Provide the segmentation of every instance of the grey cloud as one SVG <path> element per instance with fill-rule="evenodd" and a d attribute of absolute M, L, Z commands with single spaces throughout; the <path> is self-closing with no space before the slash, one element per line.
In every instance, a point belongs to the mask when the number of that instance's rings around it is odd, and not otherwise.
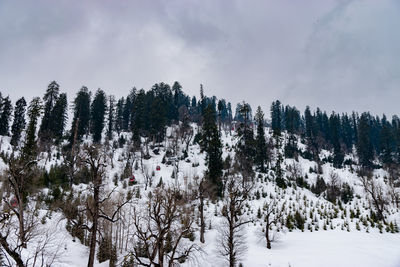
<path fill-rule="evenodd" d="M 153 83 L 163 81 L 171 83 L 176 80 L 180 81 L 189 94 L 198 94 L 200 82 L 205 85 L 206 93 L 226 98 L 234 103 L 245 100 L 254 105 L 261 105 L 266 112 L 273 99 L 280 99 L 285 103 L 297 106 L 302 109 L 307 105 L 340 112 L 355 110 L 370 110 L 377 113 L 397 114 L 396 101 L 399 97 L 400 72 L 399 54 L 400 36 L 396 30 L 400 27 L 399 4 L 395 1 L 386 0 L 322 1 L 314 0 L 301 2 L 285 1 L 240 0 L 230 1 L 197 0 L 189 1 L 172 0 L 138 1 L 51 1 L 47 0 L 31 1 L 0 1 L 0 91 L 13 97 L 42 95 L 48 83 L 55 78 L 69 95 L 70 101 L 75 93 L 83 84 L 94 90 L 100 87 L 117 96 L 126 95 L 132 86 L 149 89 Z"/>

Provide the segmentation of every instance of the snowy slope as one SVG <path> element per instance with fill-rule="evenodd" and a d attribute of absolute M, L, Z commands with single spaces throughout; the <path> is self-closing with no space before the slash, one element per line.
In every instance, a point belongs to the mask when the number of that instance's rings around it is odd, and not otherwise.
<path fill-rule="evenodd" d="M 284 190 L 277 187 L 273 181 L 272 172 L 256 175 L 253 193 L 244 214 L 255 221 L 245 226 L 247 252 L 240 262 L 245 266 L 293 266 L 297 267 L 330 266 L 376 266 L 391 267 L 400 266 L 400 234 L 387 233 L 384 228 L 381 232 L 376 226 L 364 221 L 369 212 L 369 204 L 356 173 L 349 168 L 337 169 L 327 163 L 322 166 L 324 180 L 328 183 L 332 173 L 336 173 L 341 182 L 346 182 L 354 188 L 355 197 L 352 201 L 339 207 L 327 201 L 322 197 L 317 197 L 307 189 L 296 187 L 289 187 Z M 144 202 L 147 194 L 162 180 L 165 185 L 178 186 L 185 190 L 190 190 L 196 176 L 202 177 L 206 169 L 204 155 L 197 144 L 189 146 L 188 159 L 177 162 L 178 172 L 172 175 L 176 169 L 173 164 L 169 165 L 162 163 L 166 147 L 171 147 L 172 140 L 167 140 L 157 156 L 150 148 L 151 159 L 143 160 L 143 169 L 151 174 L 152 186 L 145 190 L 145 176 L 139 168 L 133 171 L 139 182 L 140 193 L 143 198 L 132 203 L 138 206 Z M 292 214 L 297 211 L 306 218 L 304 231 L 298 230 L 289 231 L 283 226 L 271 250 L 267 250 L 262 230 L 264 222 L 256 216 L 258 209 L 262 210 L 264 203 L 276 198 L 280 206 L 285 206 L 285 215 Z M 78 242 L 74 242 L 65 228 L 65 221 L 60 213 L 54 212 L 42 227 L 50 229 L 57 228 L 58 240 L 62 243 L 57 247 L 61 258 L 51 266 L 71 266 L 82 267 L 87 265 L 88 248 Z M 206 223 L 207 227 L 205 245 L 199 242 L 198 233 L 195 241 L 205 251 L 197 256 L 197 261 L 185 263 L 181 266 L 224 266 L 225 262 L 218 254 L 217 230 L 222 220 L 220 213 L 222 202 L 213 203 L 206 201 Z M 112 155 L 114 166 L 107 165 L 106 190 L 114 189 L 113 176 L 121 174 L 126 164 L 126 154 L 127 144 L 125 147 L 116 149 Z M 317 174 L 310 171 L 310 167 L 315 168 L 316 163 L 299 157 L 298 163 L 292 159 L 285 159 L 284 166 L 296 166 L 304 177 L 307 173 L 307 181 L 310 185 L 316 182 Z M 223 132 L 223 159 L 229 154 L 233 158 L 235 153 L 232 148 L 237 141 L 235 136 Z M 46 155 L 42 155 L 41 165 L 47 169 L 52 165 L 62 163 L 62 158 L 51 157 L 48 161 Z M 398 208 L 392 207 L 386 217 L 392 222 L 400 225 L 400 213 Z M 123 195 L 133 188 L 126 185 L 128 177 L 123 181 L 118 181 L 116 192 Z M 2 151 L 10 152 L 9 140 L 4 138 L 1 144 Z M 382 170 L 377 170 L 373 173 L 382 181 L 386 173 Z M 85 193 L 86 185 L 74 186 L 74 191 Z M 0 169 L 5 171 L 6 165 L 0 159 Z M 127 251 L 121 251 L 119 258 L 123 258 Z M 170 128 L 167 132 L 169 136 L 174 130 Z M 107 262 L 95 266 L 108 266 Z M 125 134 L 127 140 L 131 140 L 129 134 Z M 329 151 L 323 151 L 327 156 Z M 288 176 L 291 171 L 285 171 Z M 355 218 L 351 213 L 357 213 Z M 299 143 L 300 148 L 305 145 Z M 180 151 L 184 144 L 180 144 Z"/>

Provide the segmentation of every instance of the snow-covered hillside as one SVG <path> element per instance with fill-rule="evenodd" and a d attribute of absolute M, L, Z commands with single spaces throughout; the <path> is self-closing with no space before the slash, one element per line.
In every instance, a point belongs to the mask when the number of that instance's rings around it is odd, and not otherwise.
<path fill-rule="evenodd" d="M 336 169 L 329 163 L 324 163 L 319 171 L 317 164 L 299 156 L 298 160 L 292 159 L 285 159 L 282 165 L 286 179 L 290 185 L 285 189 L 279 188 L 274 181 L 274 172 L 270 169 L 265 173 L 256 173 L 252 186 L 251 193 L 244 206 L 242 217 L 249 221 L 242 229 L 242 240 L 247 247 L 239 261 L 244 266 L 290 266 L 294 267 L 333 266 L 374 266 L 391 267 L 400 266 L 400 235 L 398 231 L 400 223 L 400 209 L 393 204 L 389 204 L 385 214 L 385 224 L 370 221 L 371 207 L 371 200 L 365 191 L 356 171 L 357 165 Z M 119 267 L 133 248 L 134 242 L 132 234 L 135 230 L 132 217 L 133 210 L 146 209 L 149 194 L 162 184 L 166 187 L 180 187 L 187 195 L 193 195 L 197 185 L 206 172 L 205 154 L 200 152 L 199 144 L 190 143 L 187 157 L 183 159 L 182 155 L 185 145 L 176 135 L 176 126 L 167 130 L 167 138 L 160 147 L 149 147 L 150 158 L 142 158 L 139 152 L 131 152 L 130 141 L 119 147 L 117 136 L 105 152 L 107 165 L 103 183 L 103 197 L 113 190 L 112 198 L 116 201 L 130 194 L 133 199 L 119 211 L 120 220 L 111 227 L 111 234 L 122 239 L 112 239 L 117 249 Z M 223 200 L 205 199 L 205 220 L 206 226 L 205 243 L 199 241 L 199 217 L 198 212 L 199 200 L 195 198 L 186 204 L 193 209 L 194 244 L 199 246 L 181 266 L 229 266 L 219 253 L 221 228 L 225 219 L 222 215 Z M 57 255 L 56 259 L 50 266 L 71 266 L 82 267 L 87 265 L 88 248 L 66 230 L 67 221 L 60 210 L 48 211 L 49 207 L 42 203 L 38 213 L 39 229 L 42 233 L 49 232 L 53 237 L 49 248 L 50 254 Z M 318 196 L 305 187 L 299 186 L 295 180 L 301 176 L 308 185 L 315 185 L 319 176 L 328 184 L 334 178 L 339 185 L 347 183 L 354 192 L 353 197 L 347 204 L 339 200 L 336 204 L 326 200 L 324 193 Z M 265 214 L 271 207 L 282 212 L 280 220 L 271 226 L 272 248 L 267 250 L 265 238 Z M 234 147 L 237 141 L 236 133 L 222 130 L 223 158 L 235 156 Z M 64 159 L 55 148 L 50 155 L 42 153 L 39 165 L 49 170 L 56 164 L 60 165 Z M 73 196 L 83 199 L 89 193 L 87 184 L 73 185 Z M 384 184 L 387 174 L 384 170 L 380 169 L 373 172 L 376 180 Z M 2 152 L 10 154 L 12 150 L 8 138 L 3 137 L 1 143 Z M 136 184 L 129 183 L 131 176 L 123 177 L 123 172 L 128 168 L 134 176 Z M 32 245 L 26 249 L 26 253 L 34 254 L 36 246 Z M 108 261 L 101 263 L 96 262 L 96 266 L 109 266 Z M 3 172 L 7 166 L 1 159 L 0 167 Z M 131 139 L 130 134 L 122 133 L 126 141 Z M 321 157 L 328 156 L 331 152 L 321 151 Z M 50 195 L 48 189 L 43 189 L 40 194 Z M 166 156 L 167 150 L 176 152 L 170 157 Z M 305 145 L 299 142 L 299 148 L 303 150 Z M 192 244 L 190 240 L 185 238 L 186 244 Z M 32 205 L 37 202 L 36 198 L 32 198 Z M 34 243 L 40 242 L 40 234 Z M 68 197 L 69 193 L 65 192 L 64 200 Z M 268 138 L 272 137 L 267 127 Z M 195 134 L 198 127 L 193 124 Z"/>

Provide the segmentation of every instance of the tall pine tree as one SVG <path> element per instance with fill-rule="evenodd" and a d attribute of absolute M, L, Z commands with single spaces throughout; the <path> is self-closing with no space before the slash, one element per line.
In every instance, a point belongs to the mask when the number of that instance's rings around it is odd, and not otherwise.
<path fill-rule="evenodd" d="M 14 114 L 14 118 L 13 123 L 11 129 L 12 135 L 11 139 L 11 143 L 14 147 L 18 146 L 21 136 L 23 130 L 24 130 L 26 123 L 25 118 L 26 106 L 27 104 L 23 96 L 22 98 L 18 99 L 15 105 Z"/>
<path fill-rule="evenodd" d="M 91 118 L 91 131 L 93 139 L 94 140 L 92 141 L 97 143 L 101 141 L 101 135 L 104 127 L 105 121 L 105 117 L 107 105 L 107 101 L 105 92 L 103 90 L 99 89 L 98 89 L 96 93 L 91 106 L 91 110 L 90 114 Z"/>
<path fill-rule="evenodd" d="M 12 106 L 10 98 L 7 95 L 7 97 L 2 99 L 2 107 L 0 119 L 0 135 L 7 136 L 9 135 L 9 125 L 10 119 L 12 112 Z"/>
<path fill-rule="evenodd" d="M 218 197 L 222 195 L 222 170 L 223 166 L 222 157 L 222 146 L 220 134 L 216 122 L 216 115 L 214 110 L 211 105 L 208 105 L 204 112 L 204 115 L 202 131 L 202 146 L 207 155 L 206 158 L 206 162 L 208 169 L 206 173 L 207 177 L 211 183 L 215 186 L 215 191 Z"/>
<path fill-rule="evenodd" d="M 259 105 L 258 107 L 255 116 L 255 118 L 257 126 L 257 134 L 255 142 L 255 160 L 254 160 L 257 167 L 261 172 L 265 172 L 265 163 L 266 165 L 268 155 L 267 154 L 267 146 L 265 137 L 264 126 L 264 114 Z"/>
<path fill-rule="evenodd" d="M 30 160 L 34 159 L 37 155 L 37 147 L 36 132 L 38 120 L 41 114 L 42 110 L 42 103 L 40 98 L 39 97 L 35 97 L 30 103 L 28 110 L 29 123 L 26 132 L 26 138 L 24 146 L 22 150 L 22 156 L 24 160 Z"/>
<path fill-rule="evenodd" d="M 279 136 L 281 135 L 282 127 L 282 108 L 281 104 L 279 100 L 275 101 L 274 101 L 271 106 L 271 127 L 273 131 L 274 136 Z"/>
<path fill-rule="evenodd" d="M 89 125 L 90 117 L 90 107 L 91 95 L 87 87 L 83 86 L 79 91 L 74 101 L 74 116 L 72 122 L 70 134 L 70 145 L 74 145 L 82 139 L 83 135 L 87 133 Z"/>
<path fill-rule="evenodd" d="M 370 134 L 371 134 L 370 115 L 367 113 L 363 113 L 360 118 L 358 124 L 357 132 L 358 132 L 357 152 L 359 159 L 360 164 L 364 167 L 372 167 L 373 163 L 374 155 L 373 147 Z"/>
<path fill-rule="evenodd" d="M 51 115 L 53 115 L 53 109 L 59 96 L 59 85 L 54 81 L 49 84 L 49 85 L 43 98 L 44 104 L 44 113 L 40 127 L 39 132 L 39 136 L 41 141 L 47 141 L 53 138 L 54 134 L 53 130 L 54 128 L 53 124 L 55 123 L 55 118 Z"/>
<path fill-rule="evenodd" d="M 110 95 L 108 99 L 108 117 L 107 124 L 108 122 L 107 131 L 107 137 L 110 141 L 112 138 L 112 134 L 115 127 L 115 97 L 111 95 Z"/>
<path fill-rule="evenodd" d="M 67 96 L 65 93 L 61 93 L 63 94 L 60 94 L 52 110 L 51 116 L 53 121 L 51 125 L 51 129 L 53 136 L 56 140 L 57 143 L 60 142 L 63 136 L 68 117 L 67 113 L 68 105 Z"/>

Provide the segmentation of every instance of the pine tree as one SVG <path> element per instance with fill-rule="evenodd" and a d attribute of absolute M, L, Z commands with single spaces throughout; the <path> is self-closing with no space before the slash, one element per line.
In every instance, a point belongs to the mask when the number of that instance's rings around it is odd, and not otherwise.
<path fill-rule="evenodd" d="M 332 114 L 329 120 L 330 135 L 332 146 L 333 144 L 333 153 L 334 151 L 333 163 L 334 167 L 339 168 L 341 167 L 344 159 L 344 154 L 341 147 L 340 139 L 339 139 L 341 134 L 340 131 L 341 127 L 340 123 L 340 119 L 339 115 L 332 113 Z"/>
<path fill-rule="evenodd" d="M 91 95 L 87 87 L 83 86 L 77 94 L 76 98 L 74 100 L 74 116 L 72 122 L 70 134 L 70 145 L 77 144 L 74 142 L 78 142 L 82 139 L 83 135 L 87 133 L 89 127 L 90 115 L 90 103 Z"/>
<path fill-rule="evenodd" d="M 92 141 L 97 143 L 101 141 L 101 136 L 104 126 L 105 120 L 105 116 L 107 105 L 105 92 L 103 90 L 99 89 L 98 89 L 91 105 L 91 109 L 90 113 L 91 119 L 91 131 L 93 139 L 94 140 Z"/>
<path fill-rule="evenodd" d="M 53 125 L 55 121 L 53 117 L 52 116 L 54 106 L 59 96 L 59 85 L 54 81 L 49 84 L 49 85 L 43 98 L 44 104 L 44 113 L 40 127 L 39 132 L 39 136 L 41 141 L 45 141 L 50 139 L 54 137 L 53 129 L 54 127 Z"/>
<path fill-rule="evenodd" d="M 374 156 L 373 146 L 372 145 L 370 135 L 371 131 L 370 120 L 370 115 L 367 113 L 363 113 L 360 118 L 358 124 L 357 133 L 358 131 L 357 153 L 359 158 L 360 164 L 364 167 L 372 167 L 372 163 Z"/>
<path fill-rule="evenodd" d="M 284 177 L 284 170 L 282 169 L 283 157 L 281 151 L 282 145 L 282 141 L 280 136 L 276 136 L 276 153 L 277 153 L 275 165 L 274 169 L 275 171 L 275 181 L 278 187 L 282 188 L 286 188 L 287 186 Z"/>
<path fill-rule="evenodd" d="M 260 106 L 258 106 L 255 116 L 256 121 L 257 125 L 257 134 L 255 142 L 256 144 L 256 148 L 255 163 L 258 168 L 261 172 L 265 172 L 265 164 L 267 161 L 267 146 L 265 137 L 264 126 L 264 116 L 263 111 L 262 111 Z"/>
<path fill-rule="evenodd" d="M 123 129 L 123 112 L 124 102 L 124 98 L 120 98 L 122 99 L 119 99 L 116 105 L 115 125 L 115 129 L 119 136 L 119 134 Z"/>
<path fill-rule="evenodd" d="M 9 135 L 9 125 L 10 119 L 12 112 L 12 106 L 10 98 L 7 96 L 6 98 L 2 99 L 2 109 L 0 119 L 0 135 L 7 136 Z"/>
<path fill-rule="evenodd" d="M 282 108 L 281 104 L 279 100 L 275 101 L 274 101 L 271 106 L 271 118 L 272 122 L 271 123 L 271 127 L 273 131 L 274 136 L 279 136 L 281 135 L 282 127 Z"/>
<path fill-rule="evenodd" d="M 11 143 L 14 147 L 18 146 L 18 144 L 20 140 L 22 132 L 24 129 L 26 124 L 25 119 L 26 105 L 27 105 L 25 100 L 24 97 L 23 97 L 16 101 L 14 112 L 14 118 L 13 123 L 11 129 L 12 135 L 11 139 Z"/>
<path fill-rule="evenodd" d="M 389 165 L 394 162 L 393 161 L 393 153 L 395 149 L 395 144 L 392 127 L 388 121 L 387 120 L 385 115 L 383 115 L 382 122 L 382 127 L 380 131 L 380 138 L 379 143 L 381 154 L 380 152 L 380 157 L 382 161 L 385 165 Z"/>
<path fill-rule="evenodd" d="M 63 94 L 60 94 L 52 110 L 51 115 L 52 118 L 51 131 L 54 137 L 57 141 L 58 142 L 62 139 L 67 121 L 68 117 L 67 112 L 68 105 L 67 96 L 65 93 L 61 93 Z"/>
<path fill-rule="evenodd" d="M 235 157 L 238 164 L 238 171 L 242 174 L 243 178 L 243 183 L 253 179 L 254 175 L 253 166 L 256 153 L 255 148 L 254 132 L 251 123 L 251 109 L 249 104 L 243 102 L 239 111 L 240 116 L 242 119 L 238 129 L 238 141 L 236 147 L 236 153 Z"/>
<path fill-rule="evenodd" d="M 138 147 L 140 146 L 141 140 L 140 138 L 143 133 L 147 133 L 149 121 L 148 117 L 149 113 L 147 110 L 146 102 L 148 97 L 143 89 L 140 89 L 135 98 L 135 100 L 132 111 L 131 118 L 131 123 L 130 128 L 132 132 L 132 140 L 137 148 Z"/>
<path fill-rule="evenodd" d="M 28 160 L 32 159 L 36 157 L 37 149 L 36 133 L 37 125 L 38 120 L 41 114 L 42 108 L 42 103 L 39 97 L 35 97 L 30 103 L 28 110 L 29 123 L 26 132 L 26 138 L 24 146 L 22 150 L 23 159 Z"/>
<path fill-rule="evenodd" d="M 115 115 L 115 100 L 114 96 L 111 95 L 110 94 L 108 104 L 109 102 L 108 109 L 108 122 L 107 133 L 107 137 L 110 141 L 112 138 L 112 134 L 114 129 Z"/>
<path fill-rule="evenodd" d="M 123 118 L 122 128 L 125 132 L 126 131 L 129 129 L 129 124 L 131 120 L 131 115 L 133 106 L 132 104 L 132 100 L 130 96 L 128 96 L 125 101 L 125 105 L 124 103 L 122 118 Z"/>
<path fill-rule="evenodd" d="M 210 181 L 215 187 L 215 191 L 218 196 L 221 196 L 222 192 L 222 170 L 223 166 L 222 157 L 222 145 L 220 137 L 220 133 L 217 126 L 216 121 L 215 110 L 213 110 L 212 105 L 207 105 L 209 106 L 205 109 L 202 130 L 203 130 L 202 137 L 202 148 L 207 154 L 206 158 L 206 162 L 208 167 L 207 173 L 207 177 Z"/>

